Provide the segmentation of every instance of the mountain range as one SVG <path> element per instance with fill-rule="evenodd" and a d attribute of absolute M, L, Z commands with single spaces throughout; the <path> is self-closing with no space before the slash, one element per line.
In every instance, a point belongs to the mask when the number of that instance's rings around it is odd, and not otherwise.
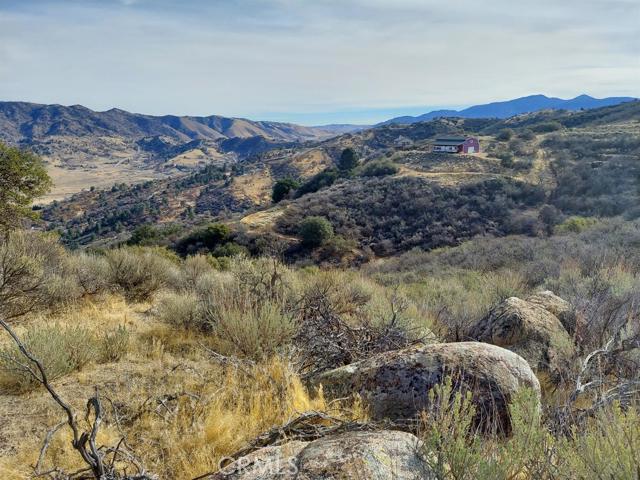
<path fill-rule="evenodd" d="M 0 102 L 0 139 L 16 143 L 40 140 L 49 136 L 117 136 L 131 138 L 138 138 L 154 136 L 166 136 L 182 142 L 194 140 L 217 140 L 227 138 L 246 138 L 258 136 L 277 141 L 298 141 L 323 138 L 333 135 L 330 129 L 300 126 L 288 123 L 261 121 L 253 121 L 241 118 L 231 118 L 214 115 L 205 117 L 168 115 L 156 116 L 132 113 L 116 108 L 102 112 L 97 112 L 80 105 L 67 106 L 57 105 L 46 105 L 23 102 Z"/>
<path fill-rule="evenodd" d="M 583 94 L 571 99 L 562 99 L 538 94 L 510 100 L 472 106 L 461 110 L 436 110 L 417 116 L 400 116 L 380 123 L 377 125 L 398 124 L 409 124 L 444 117 L 477 118 L 506 118 L 516 115 L 551 109 L 574 111 L 615 105 L 637 99 L 633 97 L 610 97 L 599 99 Z"/>

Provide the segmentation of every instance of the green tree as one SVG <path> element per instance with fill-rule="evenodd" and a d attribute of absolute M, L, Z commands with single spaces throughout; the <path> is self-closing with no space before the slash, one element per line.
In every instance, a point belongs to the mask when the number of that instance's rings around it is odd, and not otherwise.
<path fill-rule="evenodd" d="M 339 169 L 345 171 L 350 171 L 357 167 L 358 163 L 358 158 L 355 152 L 352 148 L 349 147 L 344 149 L 339 160 L 338 165 Z"/>
<path fill-rule="evenodd" d="M 155 245 L 161 237 L 160 232 L 152 225 L 146 224 L 138 227 L 134 230 L 130 238 L 127 243 L 130 245 L 139 245 L 146 246 Z"/>
<path fill-rule="evenodd" d="M 301 185 L 297 181 L 291 178 L 286 178 L 278 180 L 274 185 L 272 192 L 272 199 L 275 204 L 279 202 L 288 196 L 291 191 L 296 189 Z"/>
<path fill-rule="evenodd" d="M 31 218 L 35 215 L 31 209 L 31 201 L 49 191 L 51 183 L 42 160 L 34 154 L 17 148 L 7 146 L 0 142 L 0 231 L 12 229 L 19 225 L 21 218 Z"/>
<path fill-rule="evenodd" d="M 320 246 L 326 242 L 334 236 L 334 231 L 332 225 L 326 218 L 317 216 L 306 217 L 301 223 L 299 230 L 299 234 L 302 240 L 303 245 L 311 248 Z"/>
<path fill-rule="evenodd" d="M 178 241 L 176 248 L 177 252 L 184 255 L 194 253 L 201 251 L 212 251 L 217 247 L 225 243 L 231 239 L 231 231 L 229 227 L 223 224 L 217 223 L 213 223 L 203 228 L 195 231 Z"/>

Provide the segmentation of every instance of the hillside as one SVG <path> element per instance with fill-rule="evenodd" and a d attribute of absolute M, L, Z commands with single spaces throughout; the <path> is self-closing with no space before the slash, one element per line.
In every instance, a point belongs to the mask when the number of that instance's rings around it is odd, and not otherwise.
<path fill-rule="evenodd" d="M 171 239 L 208 221 L 224 221 L 235 226 L 247 245 L 267 233 L 286 240 L 295 257 L 297 228 L 304 217 L 314 215 L 329 218 L 335 231 L 358 256 L 387 256 L 416 247 L 429 248 L 455 244 L 478 235 L 537 234 L 572 215 L 603 217 L 623 215 L 638 217 L 637 156 L 640 152 L 640 101 L 581 112 L 540 112 L 503 120 L 463 119 L 441 119 L 407 125 L 388 125 L 301 146 L 276 149 L 249 157 L 232 167 L 212 166 L 180 179 L 148 182 L 132 187 L 120 186 L 107 191 L 85 192 L 43 210 L 47 228 L 59 230 L 69 244 L 96 245 L 126 240 L 134 228 L 151 223 L 170 232 Z M 483 152 L 475 156 L 429 154 L 428 141 L 442 133 L 466 133 L 480 136 Z M 273 182 L 286 177 L 298 179 L 303 185 L 291 198 L 273 206 L 270 198 Z M 335 161 L 346 146 L 356 149 L 362 164 L 350 175 L 335 174 Z M 382 162 L 391 163 L 395 171 L 371 177 L 366 169 Z"/>
<path fill-rule="evenodd" d="M 97 112 L 80 105 L 69 106 L 36 104 L 23 102 L 0 102 L 0 139 L 8 142 L 21 143 L 40 141 L 51 136 L 116 136 L 128 138 L 138 138 L 158 136 L 164 136 L 184 142 L 196 139 L 205 140 L 213 140 L 236 137 L 245 138 L 258 136 L 277 141 L 296 141 L 314 139 L 328 136 L 328 133 L 318 128 L 300 126 L 286 123 L 255 121 L 239 118 L 230 118 L 213 115 L 204 117 L 167 115 L 163 116 L 155 116 L 132 113 L 116 108 L 102 112 Z"/>
<path fill-rule="evenodd" d="M 379 125 L 392 124 L 409 124 L 444 117 L 479 118 L 506 118 L 516 115 L 550 109 L 574 111 L 584 109 L 591 109 L 615 105 L 634 100 L 634 97 L 611 97 L 600 99 L 594 98 L 587 95 L 581 95 L 568 100 L 542 95 L 532 95 L 526 97 L 480 105 L 471 106 L 462 110 L 436 110 L 417 116 L 405 116 L 393 118 L 382 123 Z"/>
<path fill-rule="evenodd" d="M 107 187 L 120 182 L 137 183 L 152 179 L 178 176 L 208 164 L 229 162 L 282 145 L 334 136 L 333 131 L 284 123 L 255 121 L 217 116 L 198 117 L 188 116 L 154 116 L 131 113 L 119 109 L 97 112 L 82 106 L 43 105 L 23 102 L 0 102 L 0 141 L 28 148 L 43 156 L 48 163 L 49 171 L 55 182 L 54 188 L 47 200 L 60 199 L 90 187 Z"/>

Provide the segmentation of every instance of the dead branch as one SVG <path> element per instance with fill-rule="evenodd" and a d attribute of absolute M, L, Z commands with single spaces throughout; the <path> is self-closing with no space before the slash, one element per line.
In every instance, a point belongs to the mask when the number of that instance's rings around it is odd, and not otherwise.
<path fill-rule="evenodd" d="M 46 475 L 48 472 L 41 472 L 42 465 L 44 461 L 47 451 L 55 433 L 67 423 L 66 419 L 56 425 L 46 433 L 45 439 L 41 448 L 37 462 L 34 468 L 35 475 Z"/>
<path fill-rule="evenodd" d="M 157 477 L 146 474 L 143 469 L 141 474 L 134 477 L 119 474 L 113 469 L 106 470 L 104 462 L 106 453 L 114 453 L 113 448 L 103 452 L 96 444 L 96 439 L 102 420 L 102 407 L 97 386 L 94 396 L 87 401 L 87 420 L 93 410 L 94 416 L 90 431 L 80 433 L 76 415 L 72 408 L 58 393 L 51 384 L 41 361 L 34 356 L 6 321 L 0 317 L 0 327 L 8 333 L 20 351 L 35 367 L 27 369 L 39 383 L 43 385 L 53 399 L 66 414 L 66 420 L 47 434 L 36 467 L 36 476 L 43 476 L 56 474 L 60 477 L 70 479 L 76 478 L 115 479 L 146 479 L 151 480 Z M 64 424 L 68 425 L 72 432 L 72 446 L 80 455 L 88 467 L 72 474 L 67 474 L 56 468 L 46 472 L 39 473 L 49 444 L 56 431 Z M 91 472 L 91 477 L 84 476 L 84 472 Z M 115 466 L 115 459 L 110 465 Z"/>

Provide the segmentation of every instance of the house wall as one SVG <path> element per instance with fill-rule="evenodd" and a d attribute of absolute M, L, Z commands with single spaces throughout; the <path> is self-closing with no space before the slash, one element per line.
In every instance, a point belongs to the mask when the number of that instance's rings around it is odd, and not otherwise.
<path fill-rule="evenodd" d="M 474 153 L 478 153 L 480 151 L 480 147 L 478 139 L 473 137 L 468 137 L 465 141 L 462 146 L 462 151 L 465 153 L 469 153 L 469 148 L 473 146 L 473 151 Z"/>
<path fill-rule="evenodd" d="M 459 147 L 457 146 L 448 146 L 434 145 L 432 151 L 434 152 L 455 153 L 459 151 Z"/>

